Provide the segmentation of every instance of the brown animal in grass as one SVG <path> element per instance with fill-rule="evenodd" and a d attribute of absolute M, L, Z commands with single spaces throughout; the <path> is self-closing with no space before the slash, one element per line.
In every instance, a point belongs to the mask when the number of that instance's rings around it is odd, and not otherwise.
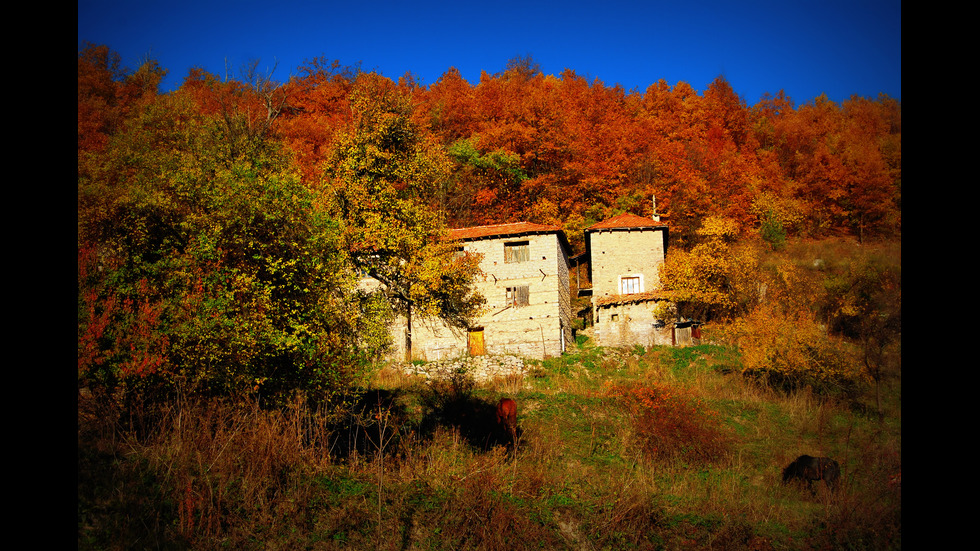
<path fill-rule="evenodd" d="M 517 422 L 516 403 L 513 399 L 507 398 L 503 398 L 499 402 L 496 408 L 496 421 L 498 425 L 503 425 L 511 439 L 512 444 L 516 445 L 517 438 L 516 433 Z"/>

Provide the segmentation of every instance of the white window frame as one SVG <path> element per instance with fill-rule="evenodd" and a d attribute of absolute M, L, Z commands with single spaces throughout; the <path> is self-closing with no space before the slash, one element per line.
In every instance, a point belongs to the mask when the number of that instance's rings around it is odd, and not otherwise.
<path fill-rule="evenodd" d="M 644 292 L 644 279 L 643 274 L 630 274 L 626 275 L 619 276 L 619 294 L 635 294 Z M 638 280 L 638 289 L 631 289 L 629 283 L 633 280 Z"/>

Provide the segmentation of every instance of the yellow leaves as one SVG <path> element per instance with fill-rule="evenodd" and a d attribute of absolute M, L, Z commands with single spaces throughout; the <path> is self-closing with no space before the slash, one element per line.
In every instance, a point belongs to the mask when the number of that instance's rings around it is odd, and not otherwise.
<path fill-rule="evenodd" d="M 723 219 L 710 219 L 705 222 L 702 233 L 710 240 L 696 246 L 689 252 L 676 249 L 669 251 L 660 273 L 661 281 L 665 290 L 675 291 L 680 301 L 690 303 L 709 314 L 726 316 L 735 314 L 754 301 L 757 295 L 757 274 L 759 263 L 759 253 L 750 245 L 730 245 L 725 240 L 737 233 L 737 225 Z"/>
<path fill-rule="evenodd" d="M 820 280 L 819 275 L 812 270 L 789 262 L 780 262 L 759 273 L 758 281 L 760 302 L 765 302 L 771 308 L 791 316 L 813 312 L 816 305 L 822 304 L 826 296 L 826 291 Z"/>
<path fill-rule="evenodd" d="M 470 283 L 477 264 L 452 261 L 454 248 L 441 240 L 445 232 L 444 216 L 426 203 L 435 188 L 447 179 L 453 164 L 436 138 L 425 134 L 410 118 L 411 110 L 406 98 L 376 76 L 366 75 L 359 78 L 351 99 L 354 122 L 339 136 L 330 158 L 327 175 L 333 184 L 328 208 L 341 225 L 342 247 L 357 267 L 366 271 L 383 284 L 386 294 L 402 313 L 423 317 L 464 318 L 471 314 L 475 303 L 470 293 Z"/>
<path fill-rule="evenodd" d="M 526 219 L 535 223 L 548 224 L 560 224 L 560 218 L 561 214 L 557 205 L 547 198 L 541 197 L 535 201 L 531 207 L 526 210 L 527 214 Z"/>
<path fill-rule="evenodd" d="M 856 350 L 841 339 L 831 336 L 806 312 L 787 314 L 766 303 L 754 309 L 745 316 L 737 319 L 726 331 L 726 337 L 740 349 L 744 374 L 764 378 L 773 386 L 788 389 L 810 386 L 820 391 L 847 389 L 865 379 L 855 355 Z"/>
<path fill-rule="evenodd" d="M 739 233 L 739 225 L 733 220 L 715 216 L 708 216 L 704 221 L 696 233 L 700 236 L 713 240 L 719 240 L 723 242 L 733 242 L 737 237 Z"/>
<path fill-rule="evenodd" d="M 788 197 L 782 197 L 767 191 L 759 194 L 753 202 L 751 209 L 752 214 L 755 215 L 760 224 L 768 218 L 772 219 L 788 230 L 800 227 L 805 219 L 805 206 L 798 200 Z"/>

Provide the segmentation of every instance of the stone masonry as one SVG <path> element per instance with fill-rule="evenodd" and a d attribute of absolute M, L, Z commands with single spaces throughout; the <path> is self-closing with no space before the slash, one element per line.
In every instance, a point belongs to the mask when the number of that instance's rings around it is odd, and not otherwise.
<path fill-rule="evenodd" d="M 521 222 L 452 230 L 450 237 L 461 244 L 461 254 L 479 255 L 482 274 L 475 282 L 475 288 L 486 300 L 484 311 L 467 330 L 449 328 L 437 320 L 413 319 L 412 347 L 414 359 L 433 361 L 459 357 L 472 353 L 471 345 L 474 338 L 483 343 L 482 353 L 492 355 L 511 355 L 539 359 L 562 354 L 572 340 L 572 317 L 568 276 L 569 245 L 560 227 Z M 404 321 L 399 321 L 392 329 L 395 347 L 392 358 L 404 358 Z"/>
<path fill-rule="evenodd" d="M 569 269 L 570 246 L 563 231 L 557 226 L 519 222 L 451 230 L 449 238 L 460 244 L 459 254 L 479 255 L 481 274 L 474 283 L 475 290 L 486 299 L 485 309 L 469 328 L 450 328 L 439 320 L 413 319 L 412 359 L 436 363 L 469 356 L 510 356 L 539 359 L 561 355 L 573 341 Z M 593 225 L 585 230 L 586 250 L 592 287 L 593 334 L 597 343 L 604 346 L 653 345 L 671 345 L 673 336 L 673 320 L 665 320 L 667 309 L 658 308 L 671 300 L 660 288 L 659 269 L 664 262 L 669 230 L 657 217 L 652 219 L 631 214 L 622 214 Z M 391 329 L 394 346 L 390 357 L 398 362 L 405 359 L 406 324 L 400 319 Z"/>
<path fill-rule="evenodd" d="M 401 369 L 408 374 L 417 376 L 427 380 L 438 378 L 447 379 L 458 373 L 464 373 L 477 382 L 485 382 L 515 376 L 522 376 L 526 374 L 527 368 L 524 362 L 520 357 L 511 355 L 485 355 L 481 356 L 465 356 L 458 358 L 418 364 L 401 364 Z"/>
<path fill-rule="evenodd" d="M 658 303 L 669 299 L 660 289 L 659 268 L 664 263 L 667 240 L 667 226 L 657 220 L 629 214 L 622 214 L 586 228 L 586 237 L 592 293 L 594 335 L 599 345 L 608 346 L 671 344 L 672 330 L 667 321 L 660 318 L 656 310 Z"/>

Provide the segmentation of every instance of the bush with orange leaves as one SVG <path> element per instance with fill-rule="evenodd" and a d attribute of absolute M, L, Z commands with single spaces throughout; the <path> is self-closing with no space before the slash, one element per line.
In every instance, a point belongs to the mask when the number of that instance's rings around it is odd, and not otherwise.
<path fill-rule="evenodd" d="M 729 455 L 734 441 L 734 436 L 722 423 L 719 414 L 693 393 L 674 387 L 652 384 L 648 385 L 607 385 L 607 394 L 620 400 L 630 414 L 634 435 L 643 454 L 652 460 L 680 460 L 690 463 L 706 463 L 718 461 Z"/>

